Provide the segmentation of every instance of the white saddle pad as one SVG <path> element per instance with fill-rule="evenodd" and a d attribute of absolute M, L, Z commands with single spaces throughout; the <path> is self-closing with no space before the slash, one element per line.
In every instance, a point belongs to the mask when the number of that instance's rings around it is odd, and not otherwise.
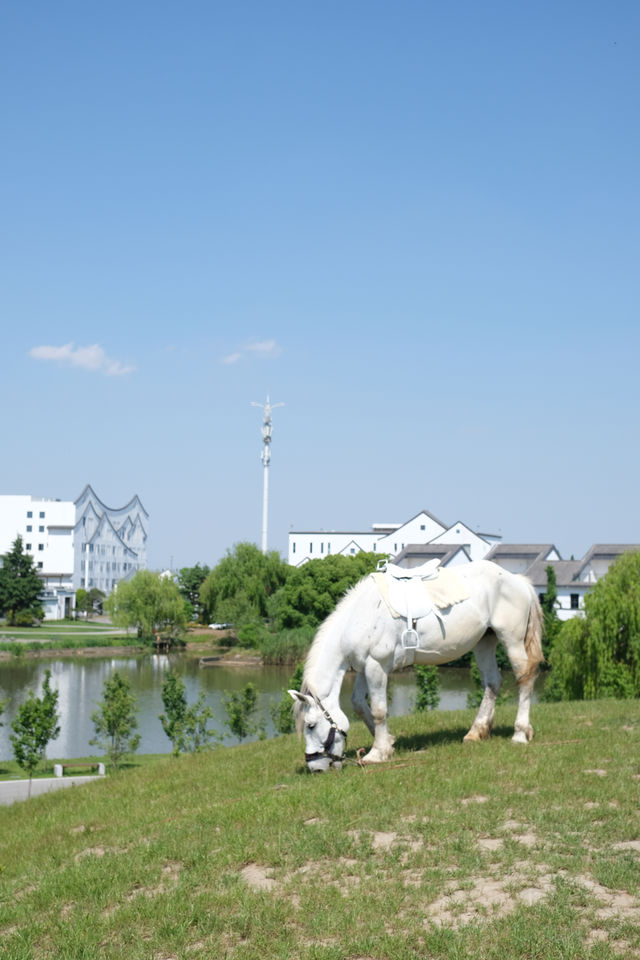
<path fill-rule="evenodd" d="M 439 569 L 436 576 L 426 580 L 412 575 L 414 570 L 407 569 L 403 579 L 380 572 L 372 574 L 378 588 L 393 617 L 408 620 L 416 620 L 428 615 L 436 608 L 443 609 L 467 599 L 470 595 L 466 584 L 458 574 L 448 569 Z"/>

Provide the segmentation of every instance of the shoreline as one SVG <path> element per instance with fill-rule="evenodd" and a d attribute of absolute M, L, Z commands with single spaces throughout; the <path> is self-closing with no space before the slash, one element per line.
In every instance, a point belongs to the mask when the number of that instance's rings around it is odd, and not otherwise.
<path fill-rule="evenodd" d="M 17 654 L 10 651 L 0 651 L 0 663 L 18 659 L 64 659 L 76 657 L 85 659 L 115 656 L 139 656 L 156 655 L 157 651 L 149 647 L 124 645 L 120 646 L 106 646 L 76 647 L 34 650 L 25 650 Z M 187 641 L 187 645 L 171 652 L 203 659 L 214 658 L 206 666 L 262 666 L 263 662 L 261 657 L 246 654 L 226 656 L 220 653 L 221 647 L 214 645 Z"/>

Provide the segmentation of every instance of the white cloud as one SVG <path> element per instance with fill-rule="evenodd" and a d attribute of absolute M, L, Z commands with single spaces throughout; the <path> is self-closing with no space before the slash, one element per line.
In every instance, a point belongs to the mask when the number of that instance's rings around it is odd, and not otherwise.
<path fill-rule="evenodd" d="M 255 341 L 248 344 L 245 348 L 245 351 L 267 357 L 276 357 L 281 353 L 281 349 L 274 339 L 262 341 Z"/>
<path fill-rule="evenodd" d="M 222 358 L 222 362 L 228 365 L 235 364 L 244 359 L 250 356 L 256 356 L 264 358 L 276 358 L 281 354 L 282 349 L 278 343 L 273 339 L 261 341 L 251 341 L 236 351 Z"/>
<path fill-rule="evenodd" d="M 222 358 L 222 362 L 229 365 L 232 365 L 238 362 L 242 357 L 242 353 L 236 352 Z"/>
<path fill-rule="evenodd" d="M 126 365 L 109 357 L 101 346 L 97 344 L 76 347 L 71 342 L 60 346 L 44 345 L 31 348 L 29 355 L 35 359 L 56 362 L 81 368 L 87 371 L 102 373 L 107 376 L 122 376 L 134 371 L 135 367 L 131 365 Z"/>

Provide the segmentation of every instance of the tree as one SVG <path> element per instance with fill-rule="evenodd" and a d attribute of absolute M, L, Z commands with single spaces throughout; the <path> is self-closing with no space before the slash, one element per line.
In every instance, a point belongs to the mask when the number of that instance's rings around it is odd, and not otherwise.
<path fill-rule="evenodd" d="M 270 602 L 269 609 L 275 628 L 284 629 L 305 626 L 316 627 L 331 613 L 346 591 L 363 577 L 376 569 L 382 555 L 371 552 L 362 552 L 354 556 L 332 555 L 325 558 L 311 560 L 299 568 L 290 568 L 286 581 Z"/>
<path fill-rule="evenodd" d="M 126 756 L 136 751 L 140 742 L 140 736 L 136 734 L 137 724 L 135 696 L 131 693 L 130 681 L 115 670 L 105 683 L 103 690 L 103 701 L 99 702 L 98 709 L 91 714 L 96 736 L 89 743 L 103 749 L 116 769 L 121 766 Z"/>
<path fill-rule="evenodd" d="M 103 603 L 106 597 L 105 593 L 97 588 L 91 588 L 88 592 L 83 588 L 79 588 L 76 592 L 76 612 L 86 613 L 87 617 L 94 613 L 102 613 Z"/>
<path fill-rule="evenodd" d="M 270 711 L 271 715 L 276 731 L 281 734 L 285 734 L 292 733 L 295 729 L 295 719 L 293 709 L 294 703 L 289 694 L 287 689 L 301 690 L 304 668 L 304 663 L 299 663 L 290 679 L 287 687 L 282 693 L 281 699 L 272 705 Z"/>
<path fill-rule="evenodd" d="M 134 627 L 141 638 L 151 641 L 158 632 L 168 638 L 173 638 L 181 633 L 186 626 L 186 620 L 183 601 L 178 587 L 172 579 L 147 570 L 140 570 L 128 581 L 120 581 L 115 589 L 106 600 L 106 606 L 114 625 L 127 628 Z"/>
<path fill-rule="evenodd" d="M 186 603 L 190 605 L 190 610 L 192 614 L 199 622 L 204 623 L 205 610 L 200 601 L 200 590 L 201 586 L 211 571 L 207 565 L 202 566 L 198 563 L 193 567 L 185 567 L 180 569 L 178 576 L 178 587 L 181 595 Z"/>
<path fill-rule="evenodd" d="M 173 744 L 173 751 L 176 756 L 181 752 L 197 752 L 206 748 L 210 743 L 211 739 L 217 736 L 216 732 L 207 729 L 207 722 L 213 715 L 210 707 L 205 704 L 203 693 L 199 696 L 195 704 L 188 707 L 184 683 L 181 677 L 173 672 L 167 674 L 162 687 L 162 700 L 166 713 L 159 716 L 164 732 Z"/>
<path fill-rule="evenodd" d="M 237 630 L 248 624 L 262 621 L 268 614 L 268 600 L 285 581 L 289 568 L 281 559 L 276 550 L 265 554 L 254 544 L 242 541 L 234 547 L 207 576 L 200 588 L 199 597 L 208 622 L 232 623 Z"/>
<path fill-rule="evenodd" d="M 27 699 L 20 707 L 12 723 L 13 733 L 11 737 L 15 758 L 20 767 L 28 773 L 29 779 L 28 796 L 30 796 L 33 773 L 44 758 L 48 743 L 59 735 L 60 730 L 57 711 L 58 691 L 53 691 L 50 686 L 51 671 L 46 670 L 42 698 L 37 698 L 31 690 Z"/>
<path fill-rule="evenodd" d="M 418 665 L 414 668 L 416 676 L 417 693 L 414 711 L 419 712 L 437 708 L 440 701 L 440 683 L 438 669 L 436 665 Z"/>
<path fill-rule="evenodd" d="M 5 616 L 9 625 L 31 625 L 34 619 L 41 619 L 44 615 L 40 601 L 43 588 L 42 579 L 38 576 L 32 556 L 24 552 L 22 537 L 18 536 L 9 551 L 1 557 L 2 563 L 0 570 L 0 613 Z"/>
<path fill-rule="evenodd" d="M 258 691 L 254 684 L 248 683 L 241 692 L 233 693 L 226 693 L 223 697 L 223 705 L 227 714 L 227 724 L 232 734 L 241 740 L 253 734 L 265 735 L 264 725 L 253 718 L 257 708 L 257 701 Z"/>
<path fill-rule="evenodd" d="M 640 552 L 628 552 L 621 555 L 585 597 L 585 618 L 573 618 L 562 624 L 550 655 L 552 671 L 545 687 L 545 699 L 595 699 L 603 697 L 627 698 L 640 696 Z"/>
<path fill-rule="evenodd" d="M 561 626 L 561 622 L 558 616 L 556 606 L 558 595 L 555 570 L 550 563 L 545 570 L 547 581 L 546 591 L 543 596 L 541 602 L 541 606 L 543 614 L 543 654 L 547 660 L 553 647 L 557 634 Z"/>
<path fill-rule="evenodd" d="M 46 747 L 49 741 L 56 739 L 60 732 L 59 720 L 60 718 L 57 709 L 59 697 L 59 691 L 51 689 L 51 671 L 47 669 L 44 676 L 41 715 L 42 713 L 41 722 L 43 741 L 43 745 L 41 758 L 44 763 Z"/>

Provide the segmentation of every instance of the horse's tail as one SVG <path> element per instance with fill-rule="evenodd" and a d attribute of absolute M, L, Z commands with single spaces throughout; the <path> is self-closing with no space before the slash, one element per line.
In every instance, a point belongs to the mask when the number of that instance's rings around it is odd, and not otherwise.
<path fill-rule="evenodd" d="M 527 658 L 527 666 L 523 674 L 518 679 L 519 684 L 531 679 L 537 672 L 539 666 L 544 660 L 542 648 L 543 614 L 534 586 L 528 578 L 522 577 L 527 586 L 530 598 L 528 622 L 524 641 Z"/>

